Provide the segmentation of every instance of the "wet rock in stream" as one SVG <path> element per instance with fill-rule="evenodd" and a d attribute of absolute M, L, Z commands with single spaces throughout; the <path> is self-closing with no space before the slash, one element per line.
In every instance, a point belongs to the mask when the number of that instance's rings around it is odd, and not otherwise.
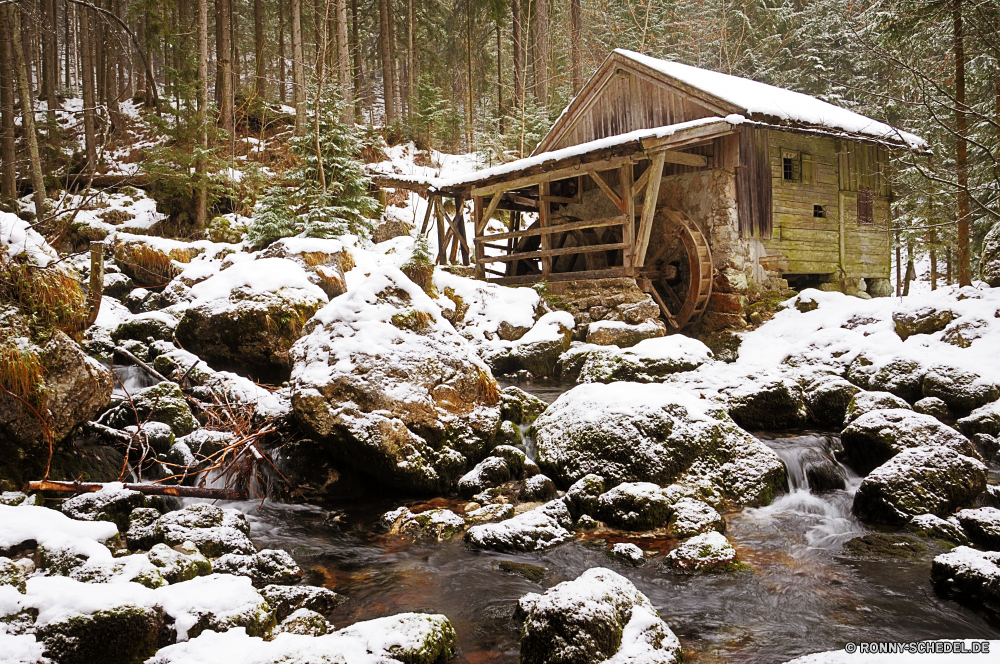
<path fill-rule="evenodd" d="M 844 551 L 851 555 L 860 558 L 879 559 L 889 558 L 893 559 L 914 557 L 926 550 L 926 546 L 910 537 L 875 533 L 871 533 L 851 539 L 844 544 Z"/>

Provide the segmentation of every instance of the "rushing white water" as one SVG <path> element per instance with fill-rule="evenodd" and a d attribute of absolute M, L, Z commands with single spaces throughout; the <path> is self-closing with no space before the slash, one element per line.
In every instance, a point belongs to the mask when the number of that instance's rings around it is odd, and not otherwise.
<path fill-rule="evenodd" d="M 127 391 L 130 395 L 144 388 L 157 384 L 159 381 L 142 368 L 134 365 L 115 365 L 111 368 L 117 376 L 114 382 L 113 396 L 124 399 Z"/>

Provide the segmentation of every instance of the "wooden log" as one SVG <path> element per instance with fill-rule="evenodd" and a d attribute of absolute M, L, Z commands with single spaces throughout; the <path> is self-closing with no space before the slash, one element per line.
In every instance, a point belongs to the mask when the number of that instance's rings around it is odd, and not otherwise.
<path fill-rule="evenodd" d="M 665 158 L 664 153 L 657 153 L 650 168 L 650 177 L 644 197 L 644 202 L 639 229 L 635 242 L 635 256 L 632 265 L 637 268 L 643 267 L 646 253 L 649 242 L 655 211 Z"/>
<path fill-rule="evenodd" d="M 508 256 L 486 257 L 477 260 L 477 262 L 482 264 L 500 262 L 506 262 L 524 260 L 529 260 L 541 258 L 542 260 L 551 259 L 551 257 L 572 254 L 581 254 L 624 249 L 625 243 L 615 243 L 611 244 L 580 246 L 552 249 L 546 249 L 538 251 L 517 253 Z"/>
<path fill-rule="evenodd" d="M 248 497 L 245 492 L 235 490 L 171 485 L 125 483 L 122 488 L 136 491 L 148 495 L 188 497 L 229 500 L 244 500 Z M 42 480 L 28 482 L 28 491 L 50 491 L 80 493 L 97 492 L 104 488 L 107 484 L 101 483 Z"/>
<path fill-rule="evenodd" d="M 485 272 L 478 260 L 484 256 L 483 250 L 476 241 L 482 234 L 481 228 L 483 208 L 483 196 L 474 196 L 473 201 L 473 220 L 475 233 L 474 240 L 474 247 L 475 251 L 474 256 L 476 263 L 476 277 L 480 279 L 485 279 Z"/>
<path fill-rule="evenodd" d="M 539 183 L 539 226 L 543 229 L 551 225 L 551 204 L 544 201 L 544 197 L 549 195 L 550 191 L 550 183 L 548 181 Z M 558 254 L 548 253 L 553 251 L 551 240 L 553 236 L 549 233 L 541 235 L 541 252 L 534 252 L 540 254 L 542 261 L 542 276 L 543 280 L 549 276 L 552 270 L 552 262 L 551 257 Z"/>
<path fill-rule="evenodd" d="M 630 271 L 635 262 L 636 241 L 634 228 L 635 206 L 634 196 L 630 195 L 633 190 L 634 170 L 633 164 L 629 163 L 621 166 L 619 170 L 619 178 L 622 192 L 621 209 L 625 216 L 625 222 L 623 226 L 623 242 L 626 246 L 623 252 L 623 266 Z"/>
<path fill-rule="evenodd" d="M 104 250 L 105 246 L 103 242 L 90 242 L 90 255 L 91 261 L 89 289 L 87 299 L 87 304 L 89 311 L 87 322 L 87 327 L 93 325 L 100 311 L 103 293 L 104 265 Z"/>
<path fill-rule="evenodd" d="M 540 235 L 567 232 L 584 229 L 619 225 L 625 222 L 625 214 L 613 217 L 560 224 L 544 228 L 536 227 L 523 230 L 489 235 L 476 238 L 476 242 L 481 244 L 491 240 L 500 240 L 512 238 L 519 238 Z"/>
<path fill-rule="evenodd" d="M 435 196 L 436 203 L 435 207 L 437 220 L 436 229 L 437 227 L 438 255 L 438 264 L 446 264 L 447 258 L 446 253 L 447 249 L 446 232 L 445 224 L 443 216 L 443 206 L 441 196 Z"/>
<path fill-rule="evenodd" d="M 427 205 L 424 219 L 420 231 L 420 235 L 424 235 L 427 231 L 427 228 L 433 212 L 435 197 L 431 197 L 428 201 Z"/>
<path fill-rule="evenodd" d="M 464 198 L 460 196 L 455 198 L 456 212 L 454 219 L 454 227 L 459 234 L 461 245 L 462 262 L 464 266 L 470 265 L 470 249 L 468 243 L 467 235 L 464 217 Z"/>

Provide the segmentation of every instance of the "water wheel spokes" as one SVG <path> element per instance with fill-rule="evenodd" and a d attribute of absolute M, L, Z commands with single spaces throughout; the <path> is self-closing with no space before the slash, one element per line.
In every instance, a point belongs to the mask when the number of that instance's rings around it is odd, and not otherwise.
<path fill-rule="evenodd" d="M 682 331 L 698 322 L 706 308 L 711 294 L 713 269 L 710 248 L 706 239 L 695 223 L 682 212 L 671 208 L 659 208 L 653 223 L 658 227 L 658 245 L 650 248 L 648 256 L 640 273 L 645 288 L 659 305 L 664 319 L 672 331 Z"/>

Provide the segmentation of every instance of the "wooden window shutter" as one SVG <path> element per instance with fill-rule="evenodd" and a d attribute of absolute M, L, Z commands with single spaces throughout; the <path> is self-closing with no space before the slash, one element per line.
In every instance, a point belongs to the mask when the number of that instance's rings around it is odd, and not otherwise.
<path fill-rule="evenodd" d="M 871 188 L 867 187 L 859 187 L 857 197 L 857 220 L 859 225 L 872 225 L 874 222 L 873 205 L 873 192 Z"/>
<path fill-rule="evenodd" d="M 815 184 L 816 159 L 815 155 L 803 153 L 801 155 L 801 180 L 802 184 Z"/>

